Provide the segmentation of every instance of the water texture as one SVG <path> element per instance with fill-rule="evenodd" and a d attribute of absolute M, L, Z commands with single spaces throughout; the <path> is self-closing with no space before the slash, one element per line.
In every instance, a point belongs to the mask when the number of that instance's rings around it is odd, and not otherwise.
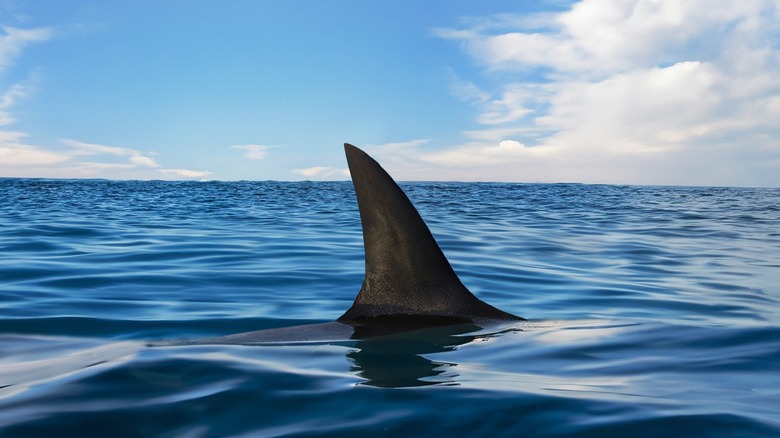
<path fill-rule="evenodd" d="M 349 306 L 363 282 L 362 236 L 354 193 L 349 182 L 139 182 L 0 179 L 0 436 L 426 436 L 780 436 L 780 189 L 661 187 L 556 184 L 402 183 L 463 281 L 481 299 L 530 321 L 486 332 L 468 333 L 438 329 L 380 339 L 281 345 L 148 347 L 150 341 L 206 337 L 337 319 Z"/>

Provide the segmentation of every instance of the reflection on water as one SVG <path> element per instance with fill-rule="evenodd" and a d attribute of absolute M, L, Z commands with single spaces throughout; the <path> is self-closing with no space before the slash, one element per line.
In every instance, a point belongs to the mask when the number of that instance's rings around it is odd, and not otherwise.
<path fill-rule="evenodd" d="M 457 374 L 453 369 L 457 364 L 431 360 L 421 355 L 449 351 L 474 340 L 476 336 L 455 336 L 479 330 L 479 327 L 472 324 L 461 324 L 433 328 L 428 330 L 410 331 L 399 334 L 362 340 L 357 342 L 357 348 L 347 354 L 347 358 L 353 362 L 352 371 L 365 380 L 362 384 L 380 387 L 409 387 L 453 383 Z"/>
<path fill-rule="evenodd" d="M 452 351 L 475 340 L 497 335 L 499 333 L 485 333 L 483 328 L 471 322 L 463 322 L 455 324 L 447 323 L 447 318 L 440 318 L 437 325 L 435 319 L 425 318 L 427 327 L 420 328 L 423 319 L 407 320 L 405 324 L 374 324 L 356 328 L 353 338 L 359 339 L 356 344 L 356 348 L 348 353 L 347 357 L 352 363 L 351 371 L 365 380 L 362 384 L 379 387 L 392 387 L 396 388 L 448 384 L 456 384 L 458 363 L 427 359 L 424 355 Z"/>

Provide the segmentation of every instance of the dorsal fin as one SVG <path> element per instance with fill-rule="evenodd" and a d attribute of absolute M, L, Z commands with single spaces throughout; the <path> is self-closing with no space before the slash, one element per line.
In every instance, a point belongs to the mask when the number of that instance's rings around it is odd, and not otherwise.
<path fill-rule="evenodd" d="M 359 293 L 350 309 L 337 320 L 344 322 L 358 321 L 366 318 L 397 315 L 424 315 L 450 317 L 466 320 L 477 318 L 510 319 L 523 319 L 493 307 L 475 297 L 460 281 L 419 214 L 402 190 L 380 165 L 363 151 L 349 144 L 345 144 L 345 151 L 358 203 L 362 223 L 365 255 L 365 278 Z"/>

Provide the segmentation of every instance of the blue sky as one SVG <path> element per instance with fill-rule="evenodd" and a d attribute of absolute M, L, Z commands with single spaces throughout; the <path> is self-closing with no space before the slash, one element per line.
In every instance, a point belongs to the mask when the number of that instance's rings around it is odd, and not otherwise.
<path fill-rule="evenodd" d="M 0 176 L 133 179 L 310 180 L 348 178 L 341 143 L 350 142 L 366 149 L 399 180 L 439 180 L 765 186 L 780 186 L 780 3 L 776 0 L 722 0 L 444 1 L 144 1 L 35 1 L 0 0 Z"/>

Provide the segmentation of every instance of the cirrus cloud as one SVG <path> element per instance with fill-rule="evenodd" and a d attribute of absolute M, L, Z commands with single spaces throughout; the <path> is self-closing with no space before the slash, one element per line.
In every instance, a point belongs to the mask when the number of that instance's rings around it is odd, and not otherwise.
<path fill-rule="evenodd" d="M 0 131 L 0 175 L 11 177 L 15 176 L 24 177 L 95 178 L 122 179 L 157 179 L 162 178 L 201 179 L 211 176 L 212 172 L 183 169 L 163 169 L 158 162 L 134 149 L 83 142 L 71 139 L 63 139 L 59 142 L 68 148 L 63 150 L 36 146 L 25 141 L 27 134 L 20 132 Z M 120 157 L 120 161 L 115 160 Z"/>
<path fill-rule="evenodd" d="M 0 35 L 0 74 L 12 66 L 16 58 L 28 44 L 35 42 L 41 42 L 50 39 L 54 34 L 53 30 L 48 28 L 23 29 L 4 26 L 0 28 L 4 33 Z"/>
<path fill-rule="evenodd" d="M 88 143 L 70 139 L 62 139 L 61 143 L 71 147 L 71 153 L 76 156 L 87 155 L 111 155 L 123 157 L 128 157 L 129 162 L 135 165 L 147 167 L 161 167 L 153 158 L 142 155 L 142 153 L 134 149 Z"/>
<path fill-rule="evenodd" d="M 251 144 L 245 145 L 234 145 L 230 147 L 233 149 L 245 150 L 244 157 L 255 160 L 259 160 L 263 159 L 268 155 L 268 151 L 272 146 L 265 145 Z"/>
<path fill-rule="evenodd" d="M 50 147 L 32 144 L 27 133 L 18 131 L 0 130 L 0 176 L 82 178 L 151 179 L 169 177 L 190 179 L 208 177 L 211 172 L 182 169 L 160 169 L 161 165 L 153 158 L 135 149 L 91 143 L 70 139 L 61 139 L 58 146 Z M 0 76 L 12 68 L 25 47 L 34 42 L 43 42 L 53 37 L 55 33 L 51 28 L 24 29 L 9 27 L 0 27 Z M 13 107 L 22 99 L 29 98 L 34 87 L 29 83 L 38 78 L 36 74 L 30 74 L 26 82 L 11 84 L 0 96 L 0 127 L 5 127 L 17 123 L 17 118 L 12 112 Z"/>
<path fill-rule="evenodd" d="M 314 166 L 314 167 L 291 169 L 292 172 L 308 178 L 325 179 L 339 179 L 345 177 L 349 177 L 349 172 L 347 169 L 343 169 L 325 166 Z"/>

